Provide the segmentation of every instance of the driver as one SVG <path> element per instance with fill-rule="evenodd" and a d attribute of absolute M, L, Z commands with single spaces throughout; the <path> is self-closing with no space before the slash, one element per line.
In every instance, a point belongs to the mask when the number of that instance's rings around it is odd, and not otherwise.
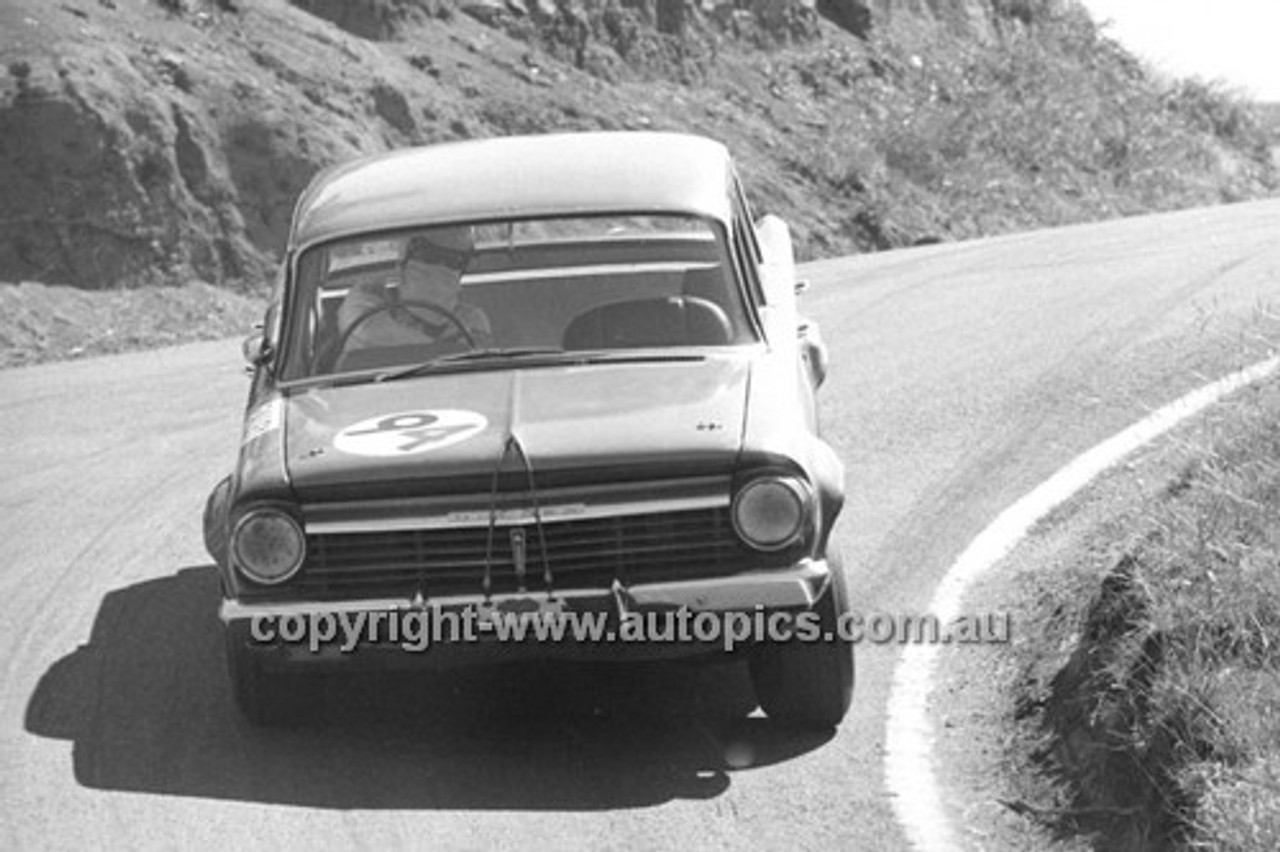
<path fill-rule="evenodd" d="M 353 286 L 338 310 L 338 326 L 340 333 L 350 332 L 343 350 L 431 343 L 456 342 L 460 348 L 467 348 L 467 342 L 457 324 L 464 326 L 478 348 L 486 348 L 491 342 L 490 322 L 484 312 L 476 307 L 459 301 L 461 278 L 475 247 L 470 227 L 439 228 L 411 237 L 406 243 L 398 264 L 399 282 L 397 287 L 384 286 L 380 281 Z M 426 306 L 438 306 L 443 312 Z"/>

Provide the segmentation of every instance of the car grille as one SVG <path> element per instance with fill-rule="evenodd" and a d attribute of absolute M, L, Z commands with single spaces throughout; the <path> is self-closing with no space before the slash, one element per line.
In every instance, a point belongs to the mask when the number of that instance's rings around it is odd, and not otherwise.
<path fill-rule="evenodd" d="M 526 551 L 524 588 L 529 591 L 545 590 L 544 565 L 549 566 L 555 590 L 608 588 L 617 577 L 624 585 L 725 576 L 760 566 L 764 557 L 740 543 L 733 531 L 727 507 L 543 523 L 541 538 L 536 524 L 522 525 Z M 297 577 L 279 587 L 246 590 L 244 597 L 253 599 L 286 598 L 314 600 L 411 597 L 420 591 L 426 598 L 482 593 L 489 528 L 470 527 L 308 535 L 308 560 Z M 495 526 L 492 533 L 491 592 L 519 592 L 510 526 Z"/>

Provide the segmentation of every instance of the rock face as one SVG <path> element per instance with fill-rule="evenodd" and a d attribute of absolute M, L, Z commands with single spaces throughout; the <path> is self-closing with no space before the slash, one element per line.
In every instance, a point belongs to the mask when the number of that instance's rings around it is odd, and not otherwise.
<path fill-rule="evenodd" d="M 876 18 L 887 23 L 905 17 L 932 22 L 961 33 L 970 34 L 983 39 L 994 37 L 1002 27 L 1013 21 L 1028 26 L 1062 0 L 865 0 Z"/>
<path fill-rule="evenodd" d="M 0 241 L 0 270 L 12 277 L 92 283 L 159 278 L 188 266 L 210 281 L 249 274 L 255 261 L 231 187 L 219 180 L 206 129 L 194 123 L 181 96 L 168 101 L 149 95 L 152 88 L 127 58 L 104 50 L 89 69 L 70 59 L 55 71 L 18 76 L 8 98 L 0 102 L 0 184 L 6 187 L 0 206 L 5 238 Z M 172 57 L 155 57 L 155 67 L 179 80 L 187 79 L 181 61 Z"/>
<path fill-rule="evenodd" d="M 358 37 L 375 41 L 387 41 L 397 37 L 407 21 L 427 16 L 438 17 L 446 7 L 445 0 L 350 0 L 289 0 L 294 6 L 315 16 L 330 21 L 342 30 Z"/>
<path fill-rule="evenodd" d="M 67 14 L 32 4 L 14 24 L 18 44 L 4 44 L 6 55 L 21 54 L 0 70 L 0 221 L 0 280 L 35 280 L 93 288 L 199 279 L 216 283 L 266 281 L 280 251 L 296 194 L 321 166 L 381 141 L 305 115 L 319 111 L 280 84 L 288 69 L 268 52 L 223 53 L 220 43 L 238 23 L 239 14 L 225 0 L 190 16 L 111 21 L 33 50 L 33 44 L 63 30 L 53 16 Z M 172 27 L 186 28 L 189 38 L 162 37 Z M 0 33 L 10 24 L 12 9 L 0 14 Z M 100 16 L 123 15 L 121 10 L 103 6 Z M 111 24 L 131 27 L 124 35 Z"/>
<path fill-rule="evenodd" d="M 398 5 L 384 0 L 290 0 L 295 6 L 334 23 L 338 27 L 354 35 L 371 40 L 386 40 L 395 35 L 399 9 Z"/>
<path fill-rule="evenodd" d="M 821 15 L 847 31 L 861 38 L 867 38 L 870 33 L 872 25 L 872 11 L 866 0 L 818 0 L 817 10 Z"/>

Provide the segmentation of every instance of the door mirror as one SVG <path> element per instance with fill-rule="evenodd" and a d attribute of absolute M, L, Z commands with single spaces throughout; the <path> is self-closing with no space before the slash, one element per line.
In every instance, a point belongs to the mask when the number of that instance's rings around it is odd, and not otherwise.
<path fill-rule="evenodd" d="M 251 373 L 270 359 L 272 352 L 270 344 L 261 330 L 256 330 L 242 341 L 242 355 L 246 364 L 246 371 Z"/>
<path fill-rule="evenodd" d="M 813 386 L 817 388 L 825 381 L 829 364 L 829 354 L 828 349 L 822 337 L 818 323 L 812 320 L 801 318 L 797 326 L 797 334 L 800 344 L 801 356 L 804 360 L 808 369 Z"/>

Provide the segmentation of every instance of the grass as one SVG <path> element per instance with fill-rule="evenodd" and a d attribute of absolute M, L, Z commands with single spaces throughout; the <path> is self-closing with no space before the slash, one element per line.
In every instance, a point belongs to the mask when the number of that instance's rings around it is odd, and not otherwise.
<path fill-rule="evenodd" d="M 1030 26 L 1009 26 L 998 49 L 975 49 L 974 44 L 901 29 L 880 33 L 864 57 L 835 58 L 831 51 L 815 52 L 797 65 L 800 78 L 825 81 L 825 95 L 842 106 L 829 112 L 832 122 L 822 142 L 800 156 L 819 181 L 861 203 L 863 221 L 850 227 L 858 245 L 883 248 L 929 232 L 958 238 L 1239 200 L 1280 188 L 1266 132 L 1252 106 L 1225 87 L 1193 80 L 1166 80 L 1147 68 L 1111 40 L 1079 7 L 1033 5 Z M 878 230 L 864 227 L 868 212 L 880 222 Z M 842 87 L 853 95 L 841 102 Z"/>
<path fill-rule="evenodd" d="M 1270 145 L 1275 146 L 1280 146 L 1280 102 L 1253 104 L 1253 111 L 1254 119 L 1262 129 Z"/>
<path fill-rule="evenodd" d="M 1280 382 L 1273 381 L 1235 401 L 1195 443 L 1184 443 L 1177 473 L 1156 496 L 1099 526 L 1067 574 L 1040 595 L 1034 616 L 1046 629 L 1024 653 L 1021 716 L 1035 720 L 1037 765 L 1059 783 L 1060 800 L 1039 811 L 1059 834 L 1090 836 L 1098 849 L 1135 850 L 1173 849 L 1236 852 L 1280 849 L 1280 541 Z"/>
<path fill-rule="evenodd" d="M 1167 708 L 1168 725 L 1198 732 L 1206 748 L 1198 758 L 1188 749 L 1178 780 L 1196 804 L 1184 817 L 1189 829 L 1188 845 L 1199 850 L 1272 850 L 1280 847 L 1280 630 L 1280 419 L 1280 395 L 1272 386 L 1251 405 L 1238 405 L 1239 427 L 1205 452 L 1187 476 L 1186 487 L 1155 516 L 1159 530 L 1145 557 L 1153 602 L 1152 625 L 1169 640 L 1168 665 L 1155 696 L 1158 708 Z"/>

